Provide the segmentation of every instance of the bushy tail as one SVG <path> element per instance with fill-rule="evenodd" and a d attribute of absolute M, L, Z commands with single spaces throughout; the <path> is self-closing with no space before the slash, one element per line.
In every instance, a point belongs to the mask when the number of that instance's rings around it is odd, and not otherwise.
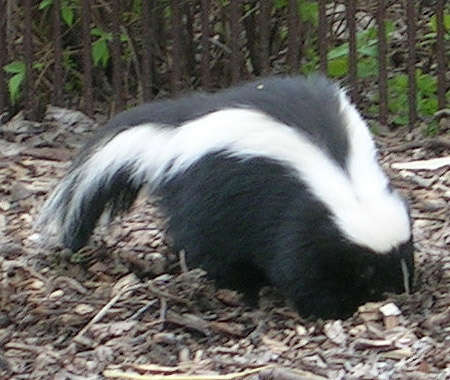
<path fill-rule="evenodd" d="M 86 244 L 98 221 L 105 211 L 112 216 L 129 209 L 135 200 L 140 190 L 146 185 L 157 185 L 158 179 L 164 171 L 164 162 L 160 158 L 160 150 L 164 145 L 170 130 L 158 128 L 153 125 L 142 125 L 125 130 L 113 137 L 103 138 L 87 147 L 77 159 L 68 173 L 61 181 L 45 203 L 37 224 L 44 242 L 58 242 L 75 252 Z"/>

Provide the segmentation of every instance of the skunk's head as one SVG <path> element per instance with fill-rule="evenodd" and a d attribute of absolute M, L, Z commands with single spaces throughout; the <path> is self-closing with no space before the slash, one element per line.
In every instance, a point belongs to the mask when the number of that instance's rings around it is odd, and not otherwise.
<path fill-rule="evenodd" d="M 345 318 L 351 316 L 363 303 L 380 301 L 386 298 L 386 293 L 409 293 L 413 290 L 414 270 L 414 248 L 411 234 L 407 235 L 404 240 L 386 250 L 382 250 L 355 242 L 336 225 L 328 211 L 320 204 L 314 204 L 314 212 L 297 214 L 295 209 L 290 210 L 291 221 L 297 216 L 298 223 L 290 223 L 284 231 L 281 250 L 282 254 L 277 258 L 278 262 L 274 267 L 273 277 L 288 284 L 286 288 L 289 298 L 302 316 L 310 316 L 324 318 Z M 386 224 L 387 229 L 396 227 Z M 287 255 L 283 252 L 293 252 Z"/>

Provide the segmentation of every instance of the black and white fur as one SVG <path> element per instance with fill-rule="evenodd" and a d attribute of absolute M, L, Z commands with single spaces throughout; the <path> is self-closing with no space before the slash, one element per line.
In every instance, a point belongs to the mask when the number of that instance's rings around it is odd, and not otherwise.
<path fill-rule="evenodd" d="M 275 286 L 291 300 L 301 315 L 329 318 L 349 316 L 363 302 L 381 299 L 384 292 L 402 292 L 410 288 L 414 269 L 412 238 L 408 207 L 390 185 L 376 158 L 376 148 L 366 125 L 343 91 L 322 77 L 272 77 L 213 94 L 198 93 L 175 100 L 166 100 L 143 105 L 117 115 L 86 146 L 45 204 L 39 222 L 46 237 L 57 234 L 65 246 L 75 251 L 86 244 L 99 218 L 106 211 L 114 215 L 128 209 L 142 189 L 158 197 L 161 208 L 168 217 L 168 230 L 176 250 L 185 249 L 188 265 L 203 267 L 219 286 L 237 288 L 253 299 L 261 286 L 268 283 Z"/>

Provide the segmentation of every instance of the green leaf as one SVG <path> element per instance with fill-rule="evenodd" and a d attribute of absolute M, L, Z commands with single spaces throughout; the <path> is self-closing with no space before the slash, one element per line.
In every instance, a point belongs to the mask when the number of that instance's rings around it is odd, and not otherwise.
<path fill-rule="evenodd" d="M 378 71 L 378 64 L 377 60 L 370 57 L 366 57 L 359 60 L 357 64 L 358 69 L 358 76 L 362 78 L 364 78 L 373 77 L 377 75 Z"/>
<path fill-rule="evenodd" d="M 90 32 L 91 34 L 91 35 L 95 36 L 102 37 L 105 35 L 105 32 L 99 28 L 95 27 L 96 28 L 92 28 Z"/>
<path fill-rule="evenodd" d="M 397 74 L 392 78 L 388 81 L 389 85 L 392 89 L 393 92 L 402 93 L 404 93 L 408 86 L 408 76 L 405 74 Z"/>
<path fill-rule="evenodd" d="M 92 48 L 92 53 L 93 61 L 95 66 L 99 66 L 106 67 L 110 57 L 109 49 L 105 38 L 101 38 L 99 39 L 93 43 Z"/>
<path fill-rule="evenodd" d="M 37 9 L 42 10 L 49 7 L 53 4 L 53 0 L 42 0 L 40 4 L 39 3 L 39 8 Z"/>
<path fill-rule="evenodd" d="M 328 64 L 328 74 L 333 78 L 337 78 L 345 76 L 348 72 L 348 59 L 347 57 L 343 57 L 330 61 Z"/>
<path fill-rule="evenodd" d="M 338 58 L 345 57 L 343 56 L 348 56 L 349 52 L 349 44 L 346 42 L 333 49 L 328 52 L 327 57 L 328 60 L 332 60 Z"/>
<path fill-rule="evenodd" d="M 430 116 L 434 115 L 438 109 L 438 106 L 437 97 L 433 97 L 431 98 L 419 99 L 418 104 L 418 110 L 421 115 Z"/>
<path fill-rule="evenodd" d="M 300 20 L 303 22 L 310 22 L 312 25 L 317 26 L 318 24 L 318 6 L 317 2 L 313 2 L 302 0 L 298 0 L 299 4 L 298 9 Z"/>
<path fill-rule="evenodd" d="M 74 16 L 73 8 L 71 6 L 67 5 L 66 5 L 61 8 L 61 14 L 63 19 L 67 26 L 68 25 L 70 28 L 73 24 Z"/>
<path fill-rule="evenodd" d="M 43 69 L 45 67 L 44 63 L 40 62 L 37 62 L 32 65 L 33 69 L 35 69 L 39 71 Z"/>
<path fill-rule="evenodd" d="M 287 6 L 287 0 L 275 0 L 274 3 L 275 10 L 276 9 L 280 9 Z"/>
<path fill-rule="evenodd" d="M 21 72 L 14 75 L 10 78 L 8 82 L 8 86 L 9 90 L 11 103 L 14 105 L 19 98 L 20 96 L 20 88 L 25 78 L 25 72 Z"/>
<path fill-rule="evenodd" d="M 3 67 L 4 71 L 10 74 L 14 74 L 8 81 L 8 86 L 10 97 L 11 103 L 14 105 L 20 96 L 20 88 L 25 78 L 26 74 L 26 67 L 24 62 L 20 61 L 13 61 Z"/>
<path fill-rule="evenodd" d="M 389 110 L 393 113 L 400 113 L 404 114 L 406 111 L 407 103 L 407 99 L 405 95 L 392 94 L 388 102 L 388 106 Z"/>
<path fill-rule="evenodd" d="M 379 57 L 378 56 L 378 49 L 376 45 L 371 45 L 373 46 L 368 45 L 367 46 L 363 46 L 358 48 L 358 53 L 363 55 L 375 58 Z"/>
<path fill-rule="evenodd" d="M 431 18 L 429 24 L 430 27 L 433 32 L 437 32 L 437 19 L 435 13 Z M 444 13 L 444 29 L 445 31 L 449 31 L 450 29 L 450 14 L 448 13 Z"/>
<path fill-rule="evenodd" d="M 417 77 L 417 86 L 421 94 L 427 96 L 435 95 L 437 91 L 437 82 L 436 78 L 429 74 L 422 74 L 418 73 Z"/>
<path fill-rule="evenodd" d="M 394 117 L 393 122 L 395 124 L 403 126 L 408 124 L 408 117 L 405 115 L 399 115 Z"/>
<path fill-rule="evenodd" d="M 394 22 L 391 20 L 386 20 L 385 22 L 385 26 L 386 36 L 389 39 L 390 34 L 394 32 L 395 28 Z"/>
<path fill-rule="evenodd" d="M 424 131 L 426 136 L 432 137 L 438 134 L 439 132 L 439 125 L 437 121 L 438 120 L 432 120 L 431 122 L 427 123 Z"/>
<path fill-rule="evenodd" d="M 93 61 L 95 66 L 100 66 L 105 67 L 108 63 L 110 56 L 109 48 L 107 42 L 112 40 L 112 33 L 107 32 L 97 27 L 96 27 L 91 30 L 91 35 L 99 37 L 92 45 L 92 53 Z"/>
<path fill-rule="evenodd" d="M 17 73 L 25 73 L 26 67 L 25 68 L 25 63 L 21 61 L 14 61 L 4 66 L 3 68 L 5 72 L 14 74 Z"/>

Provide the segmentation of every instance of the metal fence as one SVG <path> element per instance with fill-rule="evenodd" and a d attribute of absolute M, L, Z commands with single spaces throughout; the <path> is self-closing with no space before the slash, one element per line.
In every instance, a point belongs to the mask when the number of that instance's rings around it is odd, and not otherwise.
<path fill-rule="evenodd" d="M 0 70 L 0 111 L 11 113 L 24 108 L 31 119 L 37 117 L 40 109 L 47 104 L 76 106 L 92 116 L 95 105 L 113 101 L 115 113 L 130 105 L 189 88 L 213 89 L 272 72 L 299 72 L 317 70 L 328 73 L 331 51 L 338 46 L 345 47 L 347 69 L 343 78 L 354 101 L 361 104 L 365 86 L 376 89 L 377 116 L 382 124 L 387 124 L 389 115 L 388 80 L 394 70 L 391 57 L 392 47 L 386 32 L 386 23 L 393 18 L 403 18 L 405 30 L 397 31 L 405 36 L 402 45 L 403 63 L 394 69 L 408 76 L 407 99 L 409 126 L 417 121 L 417 28 L 420 24 L 425 2 L 435 21 L 435 33 L 431 39 L 433 55 L 429 69 L 437 79 L 436 96 L 439 110 L 446 107 L 448 58 L 445 44 L 447 37 L 444 22 L 445 0 L 399 2 L 384 0 L 361 1 L 351 0 L 334 1 L 320 0 L 143 0 L 139 1 L 99 0 L 70 0 L 18 1 L 0 0 L 0 66 L 11 70 Z M 369 25 L 376 30 L 376 72 L 372 78 L 361 78 L 358 72 L 359 53 L 358 36 Z M 12 62 L 19 63 L 15 71 Z M 363 26 L 361 14 L 366 21 Z"/>

